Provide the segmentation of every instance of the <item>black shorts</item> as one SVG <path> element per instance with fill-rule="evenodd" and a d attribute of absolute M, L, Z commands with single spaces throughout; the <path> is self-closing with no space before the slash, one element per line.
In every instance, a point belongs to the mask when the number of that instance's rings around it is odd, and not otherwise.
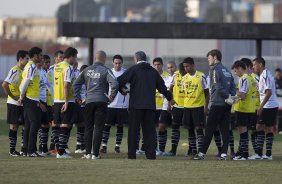
<path fill-rule="evenodd" d="M 155 113 L 156 113 L 155 118 L 155 125 L 157 126 L 159 122 L 160 115 L 162 110 L 156 110 Z"/>
<path fill-rule="evenodd" d="M 57 124 L 67 124 L 71 125 L 74 124 L 77 118 L 77 114 L 79 114 L 75 112 L 76 108 L 75 107 L 75 103 L 73 102 L 69 102 L 68 105 L 67 111 L 62 113 L 61 110 L 61 109 L 64 104 L 65 103 L 54 103 L 53 109 L 53 113 L 54 123 Z"/>
<path fill-rule="evenodd" d="M 184 108 L 184 120 L 183 125 L 188 128 L 192 128 L 199 127 L 205 128 L 204 127 L 205 118 L 204 107 L 197 107 L 195 108 Z"/>
<path fill-rule="evenodd" d="M 53 121 L 53 110 L 52 106 L 47 106 L 48 120 L 49 123 Z"/>
<path fill-rule="evenodd" d="M 48 118 L 48 110 L 45 112 L 41 110 L 41 109 L 40 107 L 41 113 L 41 124 L 43 125 L 47 125 L 49 123 Z M 43 102 L 39 102 L 42 103 L 44 106 L 45 104 L 46 110 L 47 108 L 47 104 Z"/>
<path fill-rule="evenodd" d="M 172 110 L 172 119 L 173 123 L 180 125 L 184 124 L 183 123 L 183 116 L 184 108 L 179 108 L 173 107 Z"/>
<path fill-rule="evenodd" d="M 8 124 L 12 124 L 23 125 L 24 123 L 24 111 L 23 106 L 19 106 L 12 104 L 7 103 L 7 122 Z"/>
<path fill-rule="evenodd" d="M 160 115 L 159 122 L 160 123 L 170 126 L 172 121 L 172 114 L 165 110 L 162 110 Z"/>
<path fill-rule="evenodd" d="M 127 109 L 121 108 L 108 108 L 107 112 L 107 116 L 106 123 L 108 125 L 113 125 L 111 126 L 118 125 L 128 124 L 128 113 Z"/>
<path fill-rule="evenodd" d="M 239 112 L 235 111 L 236 120 L 235 121 L 235 126 L 238 127 L 242 126 L 247 127 L 249 127 L 251 123 L 252 119 L 253 113 L 247 113 Z"/>
<path fill-rule="evenodd" d="M 256 125 L 258 121 L 258 119 L 257 112 L 253 113 L 251 113 L 251 119 L 250 123 L 248 127 L 248 130 L 256 130 Z"/>
<path fill-rule="evenodd" d="M 276 120 L 278 109 L 278 107 L 274 108 L 263 108 L 261 115 L 258 118 L 258 124 L 263 124 L 268 127 L 274 126 L 276 124 Z"/>
<path fill-rule="evenodd" d="M 76 124 L 80 124 L 84 122 L 84 107 L 80 107 L 82 106 L 76 103 L 75 104 L 74 102 L 75 110 L 76 115 L 77 113 L 76 118 L 74 123 Z"/>

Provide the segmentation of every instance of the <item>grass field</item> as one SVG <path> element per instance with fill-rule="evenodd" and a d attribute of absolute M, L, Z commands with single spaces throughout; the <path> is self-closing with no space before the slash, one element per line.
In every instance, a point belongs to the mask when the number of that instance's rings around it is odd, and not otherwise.
<path fill-rule="evenodd" d="M 5 120 L 0 120 L 0 184 L 17 183 L 23 183 L 27 184 L 38 183 L 78 183 L 82 184 L 86 183 L 123 184 L 131 183 L 136 184 L 158 183 L 162 184 L 187 183 L 191 184 L 195 183 L 199 184 L 204 183 L 209 184 L 228 183 L 245 184 L 253 183 L 257 184 L 270 183 L 278 184 L 282 183 L 282 136 L 276 135 L 273 153 L 274 161 L 219 161 L 215 159 L 216 148 L 213 142 L 209 150 L 206 160 L 200 161 L 190 160 L 183 156 L 187 151 L 187 147 L 183 147 L 180 145 L 186 141 L 187 134 L 185 130 L 181 130 L 181 139 L 177 157 L 157 157 L 157 160 L 152 161 L 146 160 L 144 156 L 138 156 L 137 160 L 126 160 L 126 133 L 123 141 L 121 154 L 115 154 L 113 150 L 114 146 L 114 137 L 110 137 L 109 153 L 102 156 L 102 160 L 80 160 L 81 154 L 73 154 L 74 159 L 60 160 L 52 157 L 38 158 L 25 158 L 23 157 L 13 158 L 8 155 L 8 140 L 7 133 L 8 127 Z M 70 149 L 74 152 L 75 142 L 74 135 L 70 140 Z M 6 113 L 2 103 L 0 106 L 1 119 Z M 114 135 L 115 129 L 113 127 L 111 135 Z M 170 147 L 170 140 L 169 138 L 167 151 Z M 236 140 L 235 144 L 237 148 L 238 143 Z"/>

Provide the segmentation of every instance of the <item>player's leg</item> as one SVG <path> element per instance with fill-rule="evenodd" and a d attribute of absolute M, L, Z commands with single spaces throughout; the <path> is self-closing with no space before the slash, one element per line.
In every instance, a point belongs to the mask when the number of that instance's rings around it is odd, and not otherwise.
<path fill-rule="evenodd" d="M 108 108 L 107 114 L 106 121 L 103 131 L 102 140 L 102 145 L 100 149 L 100 152 L 103 153 L 107 153 L 107 146 L 110 135 L 110 132 L 112 125 L 114 126 L 117 120 L 117 113 L 118 109 L 116 108 Z"/>
<path fill-rule="evenodd" d="M 272 160 L 272 148 L 274 137 L 273 131 L 272 127 L 276 125 L 276 120 L 278 109 L 279 108 L 270 108 L 272 109 L 268 109 L 268 114 L 266 122 L 266 130 L 265 128 L 266 134 L 266 155 L 263 156 L 263 160 L 264 159 Z"/>
<path fill-rule="evenodd" d="M 159 131 L 158 132 L 159 151 L 157 154 L 157 156 L 162 156 L 164 154 L 167 140 L 167 126 L 169 119 L 168 121 L 169 116 L 172 116 L 167 111 L 163 110 L 162 109 L 160 116 L 160 118 L 158 126 Z"/>

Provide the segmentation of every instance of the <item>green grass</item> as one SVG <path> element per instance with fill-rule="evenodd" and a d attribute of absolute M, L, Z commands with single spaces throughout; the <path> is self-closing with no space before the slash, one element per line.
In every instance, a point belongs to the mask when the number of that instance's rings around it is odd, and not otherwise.
<path fill-rule="evenodd" d="M 177 157 L 158 157 L 155 161 L 146 160 L 144 156 L 138 156 L 136 160 L 127 160 L 126 150 L 127 152 L 126 135 L 127 129 L 125 129 L 125 135 L 121 149 L 123 153 L 119 154 L 114 154 L 114 138 L 115 128 L 111 129 L 111 137 L 109 142 L 108 153 L 103 155 L 101 160 L 80 160 L 81 154 L 73 154 L 74 159 L 62 160 L 51 157 L 41 158 L 25 158 L 23 157 L 13 158 L 8 155 L 9 148 L 7 135 L 8 131 L 8 126 L 5 120 L 0 120 L 0 184 L 13 183 L 23 183 L 27 184 L 40 183 L 79 183 L 88 184 L 86 183 L 123 184 L 131 183 L 138 184 L 145 184 L 158 183 L 162 184 L 187 183 L 191 184 L 195 183 L 200 184 L 204 183 L 208 184 L 231 183 L 247 184 L 251 183 L 260 184 L 268 183 L 281 184 L 282 156 L 282 136 L 276 135 L 274 143 L 273 153 L 274 161 L 219 161 L 215 159 L 216 148 L 213 141 L 211 145 L 206 160 L 200 161 L 194 161 L 182 156 L 187 152 L 187 148 L 180 145 L 186 141 L 187 134 L 186 130 L 182 129 Z M 6 113 L 5 101 L 1 99 L 0 108 L 0 119 L 5 119 Z M 75 138 L 73 135 L 70 140 L 70 149 L 74 152 L 75 144 Z M 238 135 L 236 134 L 235 148 L 238 144 Z M 168 144 L 167 150 L 170 150 L 170 138 Z M 74 128 L 72 135 L 76 132 Z"/>
<path fill-rule="evenodd" d="M 121 154 L 115 154 L 113 150 L 114 146 L 114 137 L 110 137 L 109 153 L 102 155 L 102 160 L 80 160 L 81 154 L 73 155 L 75 159 L 63 160 L 59 160 L 52 157 L 40 158 L 26 158 L 22 157 L 14 158 L 10 157 L 7 153 L 8 149 L 7 126 L 5 121 L 0 121 L 0 141 L 1 145 L 0 150 L 0 183 L 100 183 L 115 184 L 120 183 L 124 184 L 131 183 L 161 183 L 165 184 L 178 183 L 217 183 L 255 183 L 257 184 L 270 182 L 273 183 L 281 183 L 282 155 L 282 138 L 277 135 L 274 144 L 274 161 L 217 161 L 215 158 L 216 149 L 213 142 L 208 153 L 207 159 L 203 161 L 196 161 L 190 160 L 183 156 L 187 150 L 187 147 L 182 147 L 181 144 L 187 141 L 183 138 L 187 136 L 185 129 L 181 131 L 182 137 L 178 152 L 178 156 L 169 158 L 165 157 L 159 157 L 154 161 L 146 160 L 144 156 L 138 156 L 137 160 L 126 160 L 126 141 L 123 141 Z M 70 148 L 72 151 L 75 146 L 75 137 L 71 137 L 70 142 Z M 111 135 L 114 135 L 115 128 L 112 128 Z M 170 147 L 170 139 L 167 146 Z"/>

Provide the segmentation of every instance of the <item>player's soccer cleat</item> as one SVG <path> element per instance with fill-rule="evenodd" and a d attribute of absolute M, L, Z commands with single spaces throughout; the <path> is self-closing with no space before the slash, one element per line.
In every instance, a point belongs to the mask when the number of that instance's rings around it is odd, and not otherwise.
<path fill-rule="evenodd" d="M 41 156 L 45 157 L 50 154 L 48 153 L 50 152 L 40 152 L 37 154 L 43 155 Z"/>
<path fill-rule="evenodd" d="M 235 153 L 233 152 L 231 153 L 230 154 L 230 159 L 234 159 L 235 157 Z"/>
<path fill-rule="evenodd" d="M 156 156 L 163 156 L 164 152 L 160 151 L 161 150 L 156 149 Z"/>
<path fill-rule="evenodd" d="M 31 154 L 28 154 L 28 157 L 43 157 L 43 156 L 36 152 L 35 152 Z"/>
<path fill-rule="evenodd" d="M 272 155 L 270 156 L 263 155 L 262 158 L 265 160 L 273 160 Z"/>
<path fill-rule="evenodd" d="M 91 154 L 86 154 L 82 157 L 80 158 L 82 159 L 91 159 Z"/>
<path fill-rule="evenodd" d="M 250 160 L 262 160 L 263 159 L 262 156 L 257 155 L 259 154 L 255 154 L 247 158 Z"/>
<path fill-rule="evenodd" d="M 79 153 L 83 153 L 83 150 L 79 149 L 77 149 L 77 151 L 76 149 L 74 153 L 79 154 Z"/>
<path fill-rule="evenodd" d="M 50 155 L 55 155 L 55 157 L 58 153 L 58 151 L 56 150 L 50 150 Z"/>
<path fill-rule="evenodd" d="M 18 151 L 14 150 L 13 152 L 9 152 L 10 156 L 17 157 L 17 156 L 21 156 L 21 155 Z"/>
<path fill-rule="evenodd" d="M 243 161 L 247 160 L 247 158 L 240 156 L 236 157 L 234 157 L 233 160 L 239 161 Z"/>
<path fill-rule="evenodd" d="M 67 154 L 71 154 L 71 152 L 68 147 L 67 149 L 66 147 L 65 151 Z"/>
<path fill-rule="evenodd" d="M 145 151 L 141 150 L 136 150 L 136 154 L 139 155 L 144 155 L 145 153 Z"/>
<path fill-rule="evenodd" d="M 223 153 L 222 153 L 218 159 L 219 160 L 227 160 L 227 155 Z"/>
<path fill-rule="evenodd" d="M 176 156 L 176 153 L 174 153 L 170 151 L 166 153 L 163 153 L 162 157 L 163 156 L 173 157 Z"/>
<path fill-rule="evenodd" d="M 106 146 L 102 146 L 101 150 L 100 148 L 100 153 L 107 153 L 107 147 Z"/>
<path fill-rule="evenodd" d="M 101 159 L 101 156 L 99 154 L 98 156 L 92 155 L 92 158 L 90 159 L 95 160 Z"/>
<path fill-rule="evenodd" d="M 73 157 L 66 153 L 62 154 L 64 155 L 57 154 L 56 157 L 56 158 L 60 159 L 58 158 L 66 159 L 73 158 Z"/>
<path fill-rule="evenodd" d="M 204 155 L 205 156 L 203 153 L 199 152 L 199 153 L 195 155 L 193 159 L 196 160 L 204 160 L 205 159 Z"/>
<path fill-rule="evenodd" d="M 115 153 L 120 153 L 120 147 L 116 146 L 115 147 Z"/>

